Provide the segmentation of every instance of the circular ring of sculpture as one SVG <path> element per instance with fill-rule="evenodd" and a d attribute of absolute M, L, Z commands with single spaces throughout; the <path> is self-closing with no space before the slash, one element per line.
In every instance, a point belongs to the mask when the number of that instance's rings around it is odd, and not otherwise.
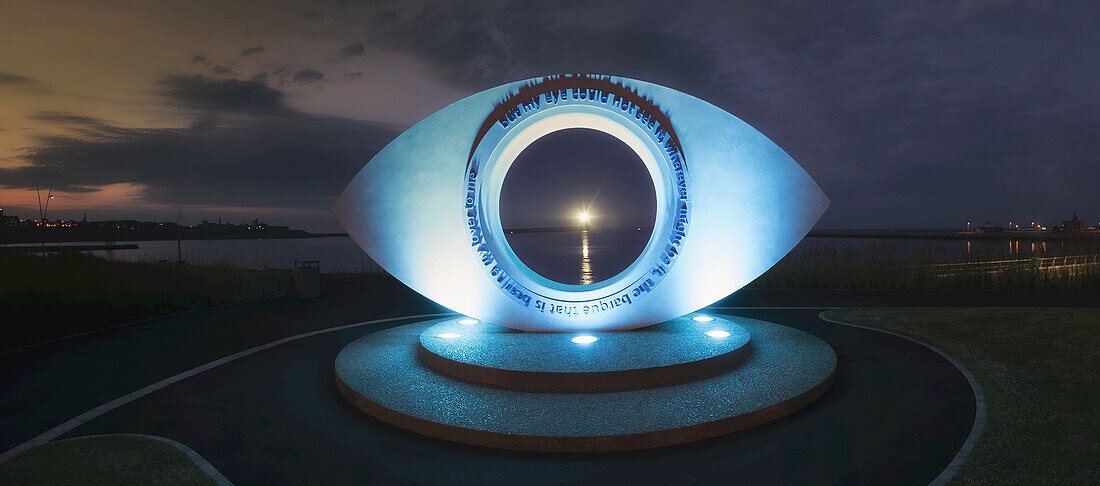
<path fill-rule="evenodd" d="M 463 211 L 469 231 L 471 247 L 481 261 L 487 277 L 502 284 L 497 287 L 505 294 L 519 298 L 539 311 L 554 314 L 592 315 L 631 303 L 658 286 L 676 261 L 687 234 L 690 211 L 689 179 L 683 153 L 668 118 L 650 101 L 607 79 L 579 77 L 553 79 L 528 86 L 502 103 L 487 118 L 471 150 L 467 170 L 467 194 Z M 646 247 L 630 266 L 611 278 L 589 285 L 568 285 L 547 279 L 525 265 L 509 247 L 500 219 L 500 192 L 508 171 L 518 155 L 533 142 L 550 133 L 571 128 L 584 128 L 604 132 L 629 146 L 643 162 L 653 182 L 657 203 L 656 218 Z"/>
<path fill-rule="evenodd" d="M 827 343 L 806 333 L 763 321 L 736 319 L 748 336 L 733 328 L 702 331 L 715 339 L 730 339 L 729 346 L 692 357 L 691 353 L 660 356 L 646 330 L 610 335 L 600 332 L 640 328 L 681 319 L 751 282 L 791 250 L 820 217 L 829 202 L 814 181 L 778 146 L 736 117 L 698 98 L 652 83 L 605 75 L 560 75 L 509 83 L 465 98 L 415 124 L 385 147 L 356 175 L 332 208 L 348 233 L 385 270 L 416 291 L 450 309 L 485 322 L 523 331 L 555 331 L 559 334 L 486 335 L 481 346 L 443 348 L 435 339 L 459 339 L 464 333 L 454 328 L 421 338 L 425 329 L 447 319 L 402 326 L 373 333 L 346 346 L 334 362 L 338 388 L 358 407 L 381 420 L 412 431 L 459 442 L 512 449 L 583 452 L 637 449 L 682 443 L 732 432 L 789 414 L 820 396 L 833 380 L 837 357 Z M 570 127 L 603 131 L 634 149 L 653 180 L 657 206 L 654 228 L 640 257 L 622 272 L 600 283 L 576 286 L 549 281 L 522 263 L 509 246 L 499 219 L 500 191 L 509 168 L 525 147 L 544 135 Z M 700 343 L 699 329 L 680 326 L 675 336 L 656 345 Z M 580 332 L 568 344 L 587 348 L 562 348 L 563 332 Z M 693 321 L 716 327 L 714 317 L 696 316 Z"/>
<path fill-rule="evenodd" d="M 385 146 L 354 178 L 332 208 L 344 229 L 382 268 L 414 290 L 456 312 L 513 329 L 560 332 L 625 330 L 645 327 L 697 311 L 753 281 L 791 250 L 822 215 L 829 202 L 816 184 L 789 155 L 752 127 L 725 111 L 693 96 L 659 85 L 617 76 L 570 74 L 540 77 L 498 86 L 462 99 L 422 120 Z M 517 258 L 504 235 L 499 216 L 499 189 L 515 157 L 532 141 L 557 130 L 580 127 L 602 131 L 629 145 L 642 160 L 653 180 L 657 206 L 654 228 L 640 256 L 631 266 L 609 279 L 589 285 L 566 285 L 541 277 Z"/>
<path fill-rule="evenodd" d="M 605 392 L 666 386 L 716 375 L 735 367 L 746 358 L 750 336 L 747 330 L 733 321 L 719 317 L 700 322 L 686 316 L 632 332 L 576 333 L 526 333 L 487 323 L 465 323 L 466 319 L 447 319 L 425 329 L 419 336 L 418 349 L 420 360 L 435 370 L 466 381 L 514 390 L 538 392 Z"/>

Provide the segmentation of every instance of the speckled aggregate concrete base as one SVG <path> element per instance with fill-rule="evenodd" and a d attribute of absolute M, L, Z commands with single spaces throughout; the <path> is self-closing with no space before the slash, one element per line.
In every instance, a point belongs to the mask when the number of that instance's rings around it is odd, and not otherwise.
<path fill-rule="evenodd" d="M 752 335 L 743 360 L 725 373 L 683 383 L 646 389 L 595 393 L 547 393 L 509 390 L 458 380 L 430 368 L 416 356 L 421 332 L 442 320 L 410 324 L 372 333 L 348 345 L 338 354 L 335 364 L 337 383 L 342 393 L 362 410 L 386 422 L 425 435 L 459 442 L 502 449 L 565 452 L 591 452 L 643 449 L 683 443 L 721 435 L 767 422 L 789 414 L 817 399 L 831 385 L 838 360 L 830 345 L 804 332 L 764 321 L 729 317 Z"/>
<path fill-rule="evenodd" d="M 751 335 L 746 329 L 727 319 L 707 316 L 698 321 L 686 316 L 641 329 L 625 332 L 553 333 L 531 333 L 461 318 L 445 319 L 425 329 L 419 336 L 420 359 L 433 369 L 464 380 L 514 390 L 551 392 L 604 392 L 664 386 L 715 375 L 727 371 L 743 358 Z M 570 340 L 578 336 L 592 338 L 595 342 L 579 344 Z"/>

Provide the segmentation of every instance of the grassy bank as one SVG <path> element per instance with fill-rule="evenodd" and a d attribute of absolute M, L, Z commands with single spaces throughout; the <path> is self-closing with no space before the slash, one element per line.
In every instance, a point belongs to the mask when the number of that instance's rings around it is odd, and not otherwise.
<path fill-rule="evenodd" d="M 198 266 L 166 264 L 115 262 L 78 254 L 56 254 L 43 257 L 0 252 L 0 312 L 3 316 L 4 350 L 76 333 L 173 313 L 231 303 L 290 296 L 294 290 L 290 271 L 272 270 L 259 271 L 238 269 L 226 266 Z"/>
<path fill-rule="evenodd" d="M 144 437 L 124 436 L 109 436 L 77 439 L 46 444 L 27 451 L 0 465 L 0 484 L 13 485 L 84 485 L 101 484 L 124 485 L 213 485 L 214 481 L 195 465 L 185 454 L 169 444 Z"/>
<path fill-rule="evenodd" d="M 984 390 L 987 403 L 987 422 L 985 431 L 954 482 L 960 484 L 1090 484 L 1100 475 L 1100 441 L 1100 414 L 1100 376 L 1095 371 L 1100 364 L 1100 313 L 1097 309 L 1057 308 L 878 308 L 833 310 L 826 314 L 830 319 L 897 332 L 940 348 L 964 365 L 975 377 Z"/>
<path fill-rule="evenodd" d="M 869 263 L 824 260 L 811 263 L 779 263 L 750 284 L 748 288 L 769 289 L 871 290 L 1042 291 L 1065 291 L 1100 290 L 1100 265 L 1094 265 L 1090 268 L 1064 269 L 1021 268 L 999 271 L 979 271 L 951 274 L 920 266 L 891 266 Z"/>
<path fill-rule="evenodd" d="M 1050 267 L 1044 267 L 1044 258 L 1066 255 L 1100 255 L 1100 242 L 1079 242 L 1065 248 L 1056 248 L 1054 244 L 1045 249 L 1032 244 L 1018 249 L 1016 253 L 1006 254 L 1003 248 L 992 248 L 987 245 L 962 246 L 947 248 L 932 245 L 918 246 L 903 246 L 891 243 L 859 247 L 842 244 L 815 244 L 805 241 L 751 284 L 749 288 L 770 289 L 935 290 L 1057 291 L 1100 290 L 1100 264 Z"/>

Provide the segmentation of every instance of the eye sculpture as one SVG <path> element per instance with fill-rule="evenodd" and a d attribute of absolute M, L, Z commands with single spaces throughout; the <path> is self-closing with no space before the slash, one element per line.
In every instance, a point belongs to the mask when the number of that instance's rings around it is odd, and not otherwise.
<path fill-rule="evenodd" d="M 418 122 L 385 147 L 353 178 L 332 209 L 350 236 L 385 270 L 418 292 L 452 310 L 488 322 L 527 331 L 600 331 L 639 328 L 685 315 L 721 299 L 752 281 L 790 251 L 820 218 L 829 202 L 818 186 L 792 158 L 757 130 L 725 111 L 685 93 L 642 81 L 602 75 L 565 75 L 536 78 L 495 87 L 459 101 Z M 636 153 L 651 178 L 657 203 L 653 230 L 639 256 L 620 273 L 594 284 L 576 285 L 550 280 L 529 268 L 510 247 L 500 216 L 501 188 L 512 165 L 523 150 L 547 134 L 574 128 L 596 130 L 619 140 Z"/>

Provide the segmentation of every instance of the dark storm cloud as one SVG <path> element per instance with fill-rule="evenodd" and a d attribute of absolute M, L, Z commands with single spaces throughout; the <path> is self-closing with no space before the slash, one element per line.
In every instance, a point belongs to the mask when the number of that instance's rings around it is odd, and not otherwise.
<path fill-rule="evenodd" d="M 163 89 L 162 93 L 170 100 L 189 107 L 229 112 L 257 112 L 276 113 L 287 112 L 283 93 L 269 86 L 259 79 L 246 81 L 234 79 L 218 79 L 197 75 L 169 75 L 159 83 Z"/>
<path fill-rule="evenodd" d="M 13 88 L 27 94 L 48 94 L 55 91 L 50 89 L 47 85 L 35 79 L 10 73 L 0 72 L 0 88 L 7 87 Z"/>
<path fill-rule="evenodd" d="M 0 169 L 0 185 L 11 188 L 30 188 L 37 184 L 51 184 L 55 191 L 86 192 L 107 184 L 130 183 L 145 186 L 141 196 L 150 203 L 214 206 L 282 207 L 323 211 L 357 170 L 398 132 L 395 128 L 375 123 L 305 114 L 285 107 L 282 93 L 256 82 L 207 78 L 200 76 L 170 76 L 161 82 L 164 96 L 177 105 L 204 112 L 192 127 L 179 129 L 141 129 L 117 127 L 92 118 L 53 112 L 38 113 L 38 119 L 78 127 L 72 136 L 42 137 L 23 159 L 27 166 Z"/>
<path fill-rule="evenodd" d="M 610 5 L 602 2 L 524 3 L 446 2 L 396 17 L 385 3 L 366 15 L 370 43 L 413 53 L 434 64 L 446 78 L 473 91 L 532 76 L 558 72 L 598 72 L 641 78 L 694 94 L 737 115 L 773 139 L 808 170 L 834 202 L 823 224 L 837 226 L 958 225 L 971 218 L 1003 218 L 1013 214 L 1066 214 L 1076 207 L 1100 207 L 1100 195 L 1087 181 L 1100 180 L 1095 154 L 1100 150 L 1100 91 L 1094 89 L 1100 66 L 1093 47 L 1100 44 L 1100 10 L 1084 2 L 965 2 L 949 5 L 914 2 L 767 2 Z"/>
<path fill-rule="evenodd" d="M 350 44 L 343 47 L 337 52 L 336 56 L 340 61 L 345 61 L 364 54 L 365 52 L 365 45 L 357 43 L 355 44 Z"/>
<path fill-rule="evenodd" d="M 300 70 L 295 73 L 293 77 L 293 81 L 296 82 L 309 83 L 324 80 L 324 74 L 318 71 L 311 69 L 306 69 L 304 70 Z"/>
<path fill-rule="evenodd" d="M 248 56 L 264 52 L 265 50 L 264 46 L 254 46 L 242 50 L 240 53 L 240 56 Z"/>
<path fill-rule="evenodd" d="M 0 72 L 0 85 L 7 84 L 26 85 L 36 83 L 33 79 L 26 77 L 18 75 L 7 73 Z"/>
<path fill-rule="evenodd" d="M 210 69 L 209 72 L 216 75 L 223 76 L 235 76 L 239 74 L 236 71 L 230 68 L 223 66 L 219 65 Z"/>
<path fill-rule="evenodd" d="M 388 5 L 381 5 L 370 13 L 372 42 L 394 49 L 412 51 L 440 66 L 451 81 L 474 88 L 485 88 L 520 78 L 564 72 L 590 72 L 626 75 L 668 84 L 706 86 L 717 75 L 715 50 L 707 38 L 693 35 L 690 29 L 676 28 L 674 17 L 684 9 L 667 7 L 656 9 L 641 4 L 625 9 L 620 5 L 591 2 L 550 3 L 546 2 L 516 3 L 444 2 L 405 18 L 398 17 Z M 570 15 L 580 12 L 588 14 L 577 17 Z"/>
<path fill-rule="evenodd" d="M 40 111 L 28 117 L 34 120 L 43 121 L 62 125 L 66 125 L 82 127 L 90 127 L 100 129 L 112 128 L 109 124 L 102 120 L 97 118 L 56 111 Z"/>
<path fill-rule="evenodd" d="M 1064 217 L 1075 208 L 1091 219 L 1099 206 L 1100 154 L 1100 58 L 1093 53 L 1100 42 L 1100 9 L 1087 2 L 981 1 L 941 2 L 798 2 L 782 0 L 729 2 L 444 2 L 334 2 L 321 10 L 309 9 L 294 22 L 322 44 L 319 53 L 333 60 L 356 58 L 368 45 L 417 59 L 413 62 L 391 61 L 384 68 L 429 73 L 470 93 L 518 79 L 561 72 L 597 72 L 640 78 L 693 94 L 739 116 L 787 150 L 820 184 L 834 202 L 822 223 L 825 227 L 939 226 L 992 219 L 1003 225 L 1008 217 Z M 295 94 L 373 75 L 368 66 L 334 66 L 329 76 L 268 52 L 267 76 L 247 78 L 200 55 L 187 54 L 195 67 L 220 78 L 168 76 L 157 87 L 167 101 L 195 118 L 188 129 L 150 130 L 116 127 L 101 120 L 54 112 L 37 113 L 34 119 L 74 132 L 70 137 L 42 138 L 27 154 L 28 167 L 0 172 L 0 184 L 30 185 L 29 173 L 66 181 L 71 190 L 101 181 L 149 183 L 151 201 L 184 190 L 162 172 L 195 166 L 197 182 L 214 184 L 207 193 L 212 204 L 250 194 L 259 202 L 251 177 L 277 203 L 283 194 L 262 178 L 272 176 L 291 184 L 289 154 L 324 154 L 333 166 L 357 167 L 374 152 L 356 136 L 386 138 L 393 133 L 361 122 L 311 116 L 291 109 L 282 92 L 272 88 L 296 81 Z M 56 92 L 26 75 L 0 73 L 0 89 L 32 94 Z M 265 147 L 279 147 L 274 174 L 249 172 L 269 156 Z M 452 100 L 435 93 L 422 93 L 441 107 Z M 232 44 L 219 56 L 231 55 L 252 40 Z M 333 195 L 346 180 L 324 186 L 323 195 Z M 352 163 L 349 154 L 365 152 Z M 208 182 L 206 171 L 219 176 Z"/>
<path fill-rule="evenodd" d="M 1097 180 L 1100 173 L 1084 154 L 1100 149 L 1095 112 L 1097 93 L 1077 85 L 1089 77 L 1069 72 L 1068 66 L 1081 64 L 1081 45 L 1096 44 L 1095 35 L 1072 27 L 1080 23 L 1046 7 L 991 5 L 950 12 L 919 6 L 880 5 L 862 6 L 843 5 L 768 10 L 742 16 L 744 22 L 730 28 L 736 57 L 722 66 L 731 72 L 731 88 L 714 99 L 770 136 L 805 166 L 834 200 L 826 224 L 853 226 L 864 220 L 880 226 L 964 224 L 970 218 L 1001 219 L 1044 213 L 1048 221 L 1071 211 L 1074 205 L 1097 205 L 1100 201 L 1081 181 Z"/>

